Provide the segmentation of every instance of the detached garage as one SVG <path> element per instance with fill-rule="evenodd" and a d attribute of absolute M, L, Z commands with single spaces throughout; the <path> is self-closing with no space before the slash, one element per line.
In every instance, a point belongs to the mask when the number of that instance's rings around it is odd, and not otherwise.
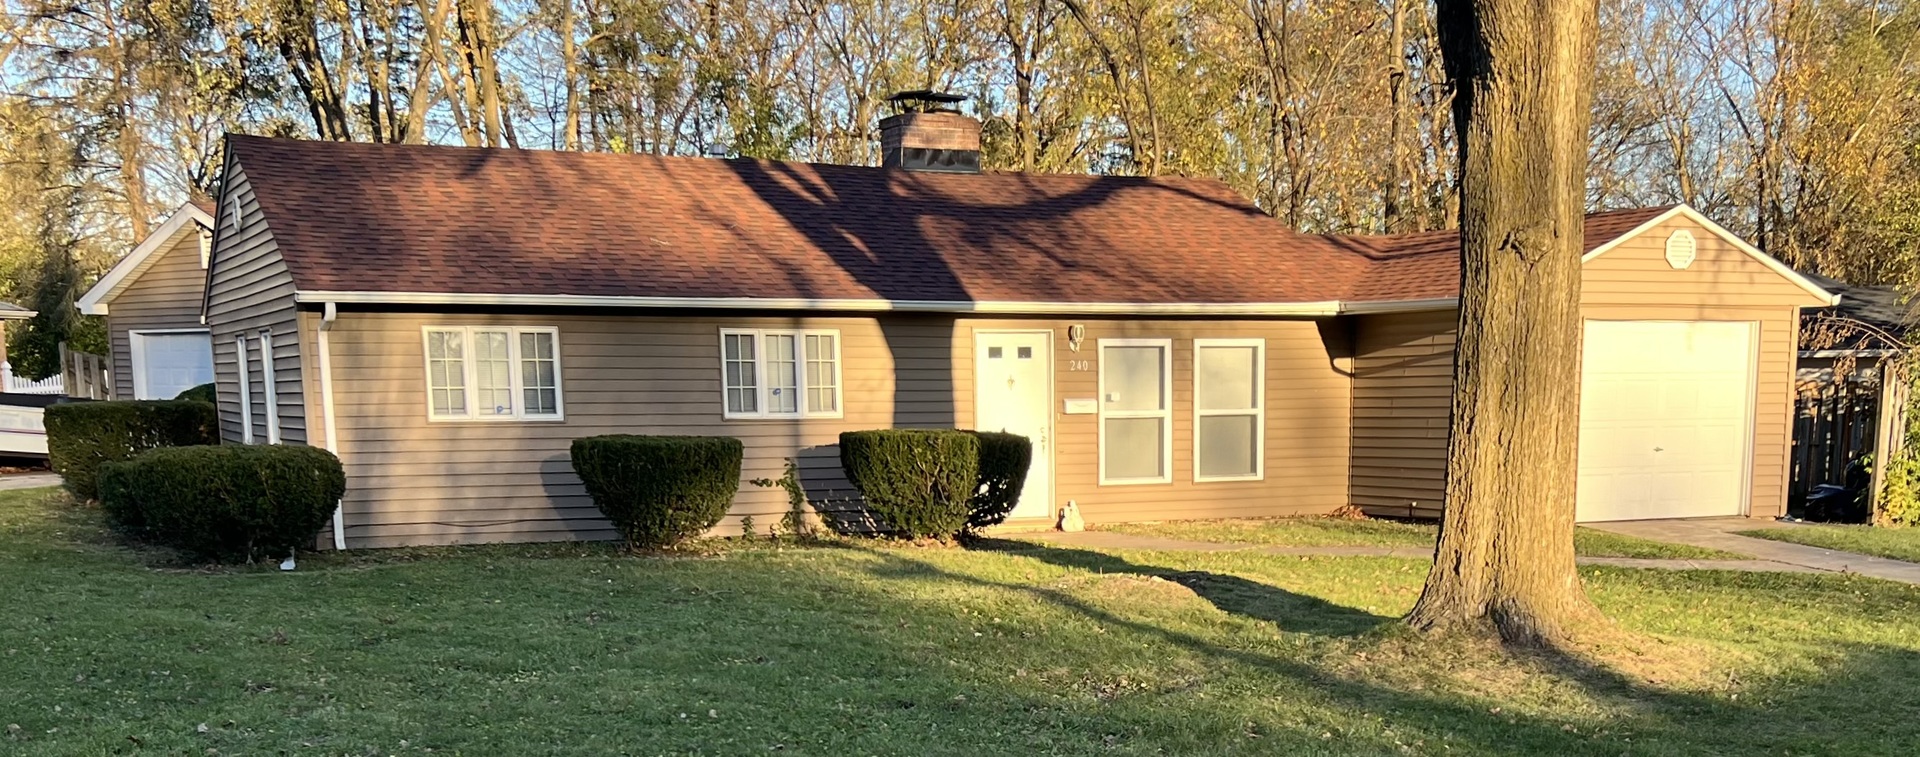
<path fill-rule="evenodd" d="M 1785 512 L 1799 308 L 1831 306 L 1838 298 L 1684 206 L 1596 214 L 1588 218 L 1582 303 L 1585 316 L 1577 519 L 1584 521 L 1730 516 L 1777 517 Z M 1457 315 L 1450 302 L 1443 310 L 1359 316 L 1355 322 L 1353 503 L 1377 515 L 1438 516 L 1444 503 L 1445 453 L 1451 398 L 1452 347 Z M 1405 237 L 1400 246 L 1384 245 L 1375 254 L 1410 268 L 1447 246 L 1452 234 Z"/>

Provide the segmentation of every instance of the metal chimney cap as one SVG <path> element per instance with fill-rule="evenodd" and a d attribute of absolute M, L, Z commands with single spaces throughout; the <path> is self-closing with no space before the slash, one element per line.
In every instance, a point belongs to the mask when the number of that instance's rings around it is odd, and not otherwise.
<path fill-rule="evenodd" d="M 949 110 L 951 106 L 964 102 L 969 98 L 956 94 L 923 89 L 897 92 L 887 97 L 886 102 L 895 104 L 903 112 L 924 112 L 938 110 Z"/>

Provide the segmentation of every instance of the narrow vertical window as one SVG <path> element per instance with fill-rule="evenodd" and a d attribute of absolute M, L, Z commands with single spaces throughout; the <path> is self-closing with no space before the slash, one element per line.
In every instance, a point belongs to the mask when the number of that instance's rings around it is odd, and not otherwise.
<path fill-rule="evenodd" d="M 1100 441 L 1100 476 L 1102 484 L 1163 483 L 1171 481 L 1171 340 L 1119 339 L 1099 341 Z"/>
<path fill-rule="evenodd" d="M 754 415 L 759 413 L 758 397 L 759 383 L 757 368 L 757 341 L 753 333 L 723 333 L 725 398 L 727 413 L 731 415 Z"/>
<path fill-rule="evenodd" d="M 519 352 L 524 400 L 523 407 L 527 415 L 553 415 L 559 412 L 558 355 L 554 332 L 536 331 L 519 333 Z"/>
<path fill-rule="evenodd" d="M 510 347 L 510 335 L 507 331 L 477 330 L 471 332 L 472 337 L 475 413 L 483 417 L 513 416 L 514 412 L 512 380 L 512 357 Z"/>
<path fill-rule="evenodd" d="M 467 416 L 466 368 L 464 331 L 456 329 L 430 329 L 426 332 L 427 374 L 431 415 L 440 417 Z"/>
<path fill-rule="evenodd" d="M 252 367 L 250 361 L 246 335 L 242 333 L 235 336 L 236 364 L 239 382 L 239 409 L 242 443 L 252 444 L 254 439 L 253 432 L 251 386 L 252 379 L 251 374 Z"/>
<path fill-rule="evenodd" d="M 837 338 L 831 334 L 809 334 L 805 336 L 807 372 L 806 376 L 808 408 L 814 412 L 833 412 L 838 410 L 838 361 Z"/>
<path fill-rule="evenodd" d="M 763 339 L 768 386 L 767 412 L 771 414 L 796 414 L 800 413 L 799 379 L 796 356 L 795 336 L 791 334 L 766 334 Z"/>
<path fill-rule="evenodd" d="M 260 335 L 261 346 L 260 357 L 263 393 L 263 411 L 265 415 L 266 440 L 268 444 L 278 444 L 281 440 L 277 391 L 277 364 L 272 332 L 268 330 L 261 330 Z"/>
<path fill-rule="evenodd" d="M 1194 441 L 1195 481 L 1255 480 L 1261 478 L 1264 436 L 1264 339 L 1196 339 L 1195 344 L 1195 426 Z"/>

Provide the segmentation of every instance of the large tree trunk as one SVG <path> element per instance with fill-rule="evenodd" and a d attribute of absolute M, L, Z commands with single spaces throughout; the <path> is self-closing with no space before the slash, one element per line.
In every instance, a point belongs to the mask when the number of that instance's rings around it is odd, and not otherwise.
<path fill-rule="evenodd" d="M 1460 137 L 1462 281 L 1445 512 L 1433 568 L 1408 623 L 1427 631 L 1495 629 L 1506 642 L 1524 645 L 1554 644 L 1595 615 L 1575 569 L 1573 545 L 1582 324 L 1579 306 L 1584 196 L 1597 13 L 1596 0 L 1438 0 L 1440 42 L 1455 92 L 1454 111 Z"/>

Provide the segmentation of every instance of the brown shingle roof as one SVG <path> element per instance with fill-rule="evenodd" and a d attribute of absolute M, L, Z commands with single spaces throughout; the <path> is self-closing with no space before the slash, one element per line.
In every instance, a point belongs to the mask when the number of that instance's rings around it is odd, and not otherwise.
<path fill-rule="evenodd" d="M 952 175 L 815 164 L 538 151 L 327 143 L 233 136 L 230 147 L 249 181 L 297 285 L 301 290 L 948 301 L 1170 303 L 1309 302 L 1338 299 L 1366 261 L 1332 248 L 1307 243 L 1219 182 L 1193 179 L 1010 174 Z"/>
<path fill-rule="evenodd" d="M 1415 300 L 1457 295 L 1457 233 L 1447 232 L 1368 237 L 1298 235 L 1220 182 L 1204 179 L 1015 174 L 956 175 L 790 162 L 296 141 L 235 135 L 228 146 L 249 181 L 297 287 L 304 291 L 408 292 L 646 297 L 1155 304 L 1278 303 Z M 1588 250 L 1667 210 L 1652 208 L 1588 216 Z"/>
<path fill-rule="evenodd" d="M 1372 263 L 1348 295 L 1353 301 L 1392 301 L 1449 298 L 1458 296 L 1459 258 L 1459 236 L 1457 229 L 1397 235 L 1329 237 L 1333 242 L 1368 258 Z M 1593 212 L 1585 217 L 1583 251 L 1589 252 L 1668 212 L 1673 206 Z"/>

